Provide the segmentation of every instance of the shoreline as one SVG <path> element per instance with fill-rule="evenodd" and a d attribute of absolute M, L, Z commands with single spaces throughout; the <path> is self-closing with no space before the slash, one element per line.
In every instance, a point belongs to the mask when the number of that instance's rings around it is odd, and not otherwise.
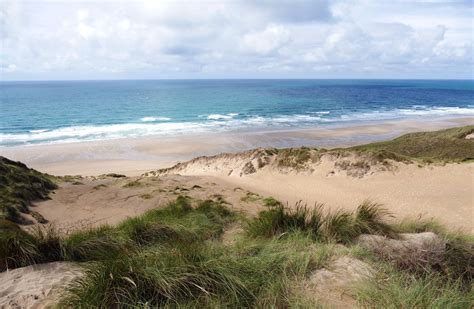
<path fill-rule="evenodd" d="M 213 155 L 225 152 L 237 152 L 262 147 L 275 147 L 279 148 L 304 146 L 328 148 L 343 147 L 391 139 L 409 132 L 435 130 L 464 125 L 474 124 L 474 117 L 447 117 L 434 119 L 411 119 L 384 121 L 373 123 L 338 125 L 324 127 L 280 130 L 271 130 L 251 132 L 232 132 L 202 133 L 177 136 L 163 136 L 118 139 L 110 140 L 6 147 L 0 147 L 0 155 L 16 161 L 20 161 L 37 170 L 58 176 L 67 175 L 73 175 L 94 176 L 111 172 L 124 174 L 128 176 L 136 176 L 150 170 L 171 166 L 179 162 L 186 161 L 198 156 Z"/>

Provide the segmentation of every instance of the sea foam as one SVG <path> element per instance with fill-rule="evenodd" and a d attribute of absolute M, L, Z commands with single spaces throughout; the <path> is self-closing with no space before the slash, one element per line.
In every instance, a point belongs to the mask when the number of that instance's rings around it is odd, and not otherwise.
<path fill-rule="evenodd" d="M 168 117 L 159 117 L 147 116 L 149 117 L 144 117 L 139 120 L 143 122 L 147 122 L 164 121 L 168 121 L 172 119 Z"/>
<path fill-rule="evenodd" d="M 164 122 L 152 123 L 152 120 L 143 122 L 151 123 L 134 123 L 103 125 L 73 126 L 47 130 L 33 130 L 23 133 L 0 133 L 0 145 L 11 145 L 47 143 L 57 143 L 114 139 L 147 136 L 180 135 L 182 134 L 227 131 L 242 129 L 255 129 L 284 127 L 313 126 L 325 123 L 374 121 L 435 116 L 474 116 L 474 108 L 444 107 L 438 107 L 428 108 L 417 106 L 411 109 L 396 109 L 381 111 L 372 111 L 335 114 L 333 111 L 330 118 L 327 114 L 305 114 L 262 116 L 257 115 L 244 117 L 240 119 L 234 119 L 236 113 L 223 115 L 215 114 L 208 115 L 206 120 L 183 122 Z"/>

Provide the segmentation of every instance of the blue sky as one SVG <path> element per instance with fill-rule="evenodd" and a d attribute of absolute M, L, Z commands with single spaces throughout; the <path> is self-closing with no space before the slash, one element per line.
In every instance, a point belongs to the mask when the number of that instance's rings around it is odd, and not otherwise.
<path fill-rule="evenodd" d="M 366 0 L 304 1 L 300 0 L 168 1 L 164 0 L 122 1 L 42 1 L 0 0 L 0 56 L 1 80 L 99 79 L 184 78 L 398 78 L 473 79 L 473 1 L 402 1 Z"/>

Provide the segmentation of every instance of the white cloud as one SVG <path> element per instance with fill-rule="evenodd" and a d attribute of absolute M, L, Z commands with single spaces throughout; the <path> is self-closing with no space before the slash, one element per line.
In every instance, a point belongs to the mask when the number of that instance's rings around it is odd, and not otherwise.
<path fill-rule="evenodd" d="M 2 79 L 110 78 L 225 77 L 392 77 L 472 78 L 473 55 L 472 40 L 473 26 L 471 22 L 473 11 L 470 1 L 443 1 L 431 2 L 415 1 L 361 0 L 311 1 L 301 0 L 167 1 L 144 0 L 128 1 L 44 1 L 0 0 L 0 66 Z"/>
<path fill-rule="evenodd" d="M 263 55 L 271 53 L 276 51 L 282 47 L 290 41 L 290 35 L 289 31 L 282 26 L 270 25 L 265 30 L 258 32 L 248 33 L 243 36 L 243 44 L 244 48 L 255 52 Z"/>

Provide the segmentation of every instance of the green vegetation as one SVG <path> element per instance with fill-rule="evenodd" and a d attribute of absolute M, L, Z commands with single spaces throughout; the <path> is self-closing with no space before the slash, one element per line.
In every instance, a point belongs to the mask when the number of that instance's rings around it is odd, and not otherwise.
<path fill-rule="evenodd" d="M 334 213 L 323 214 L 323 204 L 318 204 L 310 208 L 299 203 L 294 208 L 285 208 L 281 203 L 265 211 L 260 212 L 259 216 L 249 222 L 247 232 L 252 236 L 274 237 L 289 232 L 298 231 L 306 233 L 316 240 L 343 243 L 349 243 L 358 236 L 364 233 L 390 236 L 394 236 L 394 228 L 384 221 L 384 216 L 389 214 L 377 204 L 366 201 L 360 205 L 355 213 L 351 213 L 343 211 L 338 211 Z"/>
<path fill-rule="evenodd" d="M 138 217 L 129 219 L 114 227 L 106 226 L 75 232 L 69 235 L 61 235 L 48 225 L 27 233 L 8 220 L 0 224 L 0 270 L 33 264 L 60 260 L 84 262 L 86 275 L 74 282 L 65 295 L 60 306 L 85 308 L 126 307 L 267 307 L 277 308 L 298 307 L 319 307 L 311 295 L 304 295 L 301 284 L 316 270 L 329 265 L 335 257 L 349 254 L 370 263 L 377 271 L 376 275 L 357 287 L 354 292 L 359 304 L 366 307 L 448 307 L 469 308 L 472 303 L 470 288 L 472 284 L 472 239 L 456 235 L 446 236 L 449 246 L 442 264 L 416 268 L 371 253 L 354 244 L 353 240 L 362 233 L 396 236 L 395 232 L 416 230 L 421 231 L 439 227 L 433 223 L 403 222 L 399 224 L 387 224 L 384 219 L 388 214 L 377 204 L 365 202 L 353 213 L 342 212 L 324 213 L 321 204 L 311 208 L 298 204 L 289 210 L 273 199 L 266 199 L 270 205 L 255 218 L 245 219 L 229 210 L 222 199 L 199 201 L 180 195 L 175 201 L 162 208 L 152 210 Z M 233 244 L 223 244 L 220 240 L 228 225 L 241 219 L 249 223 Z"/>
<path fill-rule="evenodd" d="M 29 207 L 34 200 L 43 200 L 48 198 L 48 194 L 57 187 L 52 176 L 40 173 L 19 162 L 15 162 L 0 156 L 0 218 L 6 219 L 15 222 L 25 224 L 30 223 L 19 214 L 22 213 L 30 213 Z"/>
<path fill-rule="evenodd" d="M 373 163 L 382 163 L 389 168 L 389 160 L 404 162 L 409 162 L 416 160 L 426 163 L 441 162 L 462 162 L 474 160 L 474 139 L 466 139 L 467 135 L 474 133 L 474 126 L 466 126 L 431 132 L 409 133 L 389 141 L 380 142 L 345 148 L 338 148 L 329 150 L 304 147 L 298 148 L 293 148 L 277 149 L 271 148 L 264 151 L 264 155 L 275 155 L 277 166 L 284 168 L 292 168 L 296 170 L 303 170 L 308 168 L 308 164 L 318 162 L 323 154 L 334 155 L 338 157 L 344 157 L 349 155 L 354 152 L 360 154 L 364 154 L 363 158 L 356 162 L 352 162 L 348 160 L 342 161 L 337 163 L 339 168 L 346 170 L 368 170 Z M 358 171 L 354 171 L 356 177 Z"/>
<path fill-rule="evenodd" d="M 125 178 L 126 176 L 126 175 L 114 173 L 110 173 L 105 175 L 106 177 L 117 178 Z"/>
<path fill-rule="evenodd" d="M 145 199 L 150 199 L 154 196 L 152 194 L 148 193 L 143 193 L 145 194 L 141 194 L 140 197 L 140 198 Z"/>
<path fill-rule="evenodd" d="M 265 206 L 269 207 L 273 207 L 277 206 L 282 205 L 282 203 L 274 198 L 272 197 L 266 197 L 268 198 L 264 198 L 262 201 L 264 205 Z"/>
<path fill-rule="evenodd" d="M 122 187 L 126 188 L 134 188 L 143 186 L 143 182 L 142 184 L 139 180 L 135 180 L 131 181 L 127 183 Z"/>
<path fill-rule="evenodd" d="M 94 190 L 100 190 L 101 188 L 105 188 L 108 186 L 104 184 L 100 184 L 93 187 Z"/>
<path fill-rule="evenodd" d="M 179 195 L 176 200 L 161 208 L 155 209 L 135 218 L 128 219 L 116 226 L 105 226 L 78 231 L 65 235 L 48 225 L 22 230 L 15 222 L 23 223 L 20 212 L 29 213 L 39 222 L 45 222 L 41 215 L 29 209 L 31 201 L 47 198 L 49 192 L 56 187 L 51 177 L 29 169 L 25 165 L 0 157 L 0 271 L 33 264 L 60 261 L 82 262 L 87 274 L 75 281 L 65 294 L 60 306 L 86 308 L 133 307 L 236 308 L 253 307 L 261 308 L 320 307 L 312 295 L 305 295 L 302 287 L 316 270 L 329 266 L 339 256 L 350 255 L 366 262 L 375 270 L 374 274 L 351 291 L 361 307 L 384 308 L 472 308 L 474 303 L 473 285 L 474 265 L 474 237 L 448 231 L 435 221 L 403 221 L 399 223 L 387 223 L 386 218 L 390 215 L 378 204 L 365 201 L 353 212 L 343 211 L 325 212 L 321 203 L 310 207 L 299 203 L 293 207 L 286 207 L 275 198 L 262 196 L 237 188 L 233 190 L 245 192 L 242 202 L 260 202 L 267 207 L 254 218 L 244 218 L 230 210 L 223 196 L 215 195 L 211 199 L 202 201 Z M 277 166 L 305 169 L 308 162 L 316 162 L 322 153 L 331 153 L 343 158 L 350 151 L 356 151 L 364 155 L 362 159 L 345 167 L 363 169 L 374 160 L 381 163 L 387 159 L 401 161 L 412 160 L 454 162 L 474 160 L 474 141 L 464 137 L 474 131 L 474 126 L 434 132 L 409 134 L 390 141 L 331 151 L 303 148 L 299 149 L 265 150 L 267 155 L 277 155 Z M 400 233 L 433 231 L 443 239 L 444 250 L 423 250 L 422 254 L 409 252 L 394 256 L 385 255 L 382 251 L 366 249 L 356 241 L 361 234 L 374 234 L 397 239 Z M 144 186 L 138 179 L 124 184 L 128 188 Z M 238 235 L 233 242 L 224 244 L 223 238 L 234 233 Z M 64 179 L 72 183 L 79 182 L 81 178 L 71 176 Z M 152 198 L 151 192 L 139 195 L 144 199 Z M 190 190 L 176 187 L 177 195 Z M 244 227 L 243 231 L 231 227 L 236 225 Z M 99 190 L 106 185 L 99 185 L 93 188 Z M 200 189 L 196 184 L 191 190 Z"/>
<path fill-rule="evenodd" d="M 422 160 L 428 162 L 434 162 L 438 161 L 447 162 L 460 162 L 474 160 L 474 140 L 464 138 L 468 135 L 474 133 L 474 126 L 466 126 L 431 132 L 423 132 L 406 134 L 390 141 L 374 143 L 370 144 L 347 148 L 347 150 L 353 150 L 371 154 L 381 159 L 391 159 L 401 161 L 412 159 Z"/>
<path fill-rule="evenodd" d="M 278 149 L 277 154 L 278 154 L 277 165 L 280 167 L 289 168 L 293 168 L 298 170 L 305 169 L 309 161 L 313 162 L 317 162 L 320 158 L 320 154 L 318 150 L 305 147 L 299 148 L 292 148 Z"/>
<path fill-rule="evenodd" d="M 250 202 L 255 202 L 261 199 L 262 197 L 258 194 L 251 192 L 247 191 L 245 197 L 244 195 L 241 199 L 241 201 L 249 203 Z"/>
<path fill-rule="evenodd" d="M 92 261 L 106 259 L 128 252 L 135 252 L 138 245 L 154 242 L 156 239 L 174 241 L 178 238 L 182 240 L 187 239 L 190 243 L 218 237 L 222 231 L 224 225 L 232 220 L 233 214 L 218 202 L 210 201 L 200 202 L 194 210 L 188 198 L 180 196 L 176 201 L 163 208 L 150 211 L 139 217 L 126 220 L 116 228 L 105 226 L 72 233 L 66 237 L 60 236 L 58 232 L 50 226 L 37 227 L 30 233 L 25 232 L 14 223 L 4 219 L 0 220 L 0 271 L 32 264 L 61 260 L 74 261 Z"/>
<path fill-rule="evenodd" d="M 436 265 L 426 265 L 426 263 L 410 262 L 409 256 L 406 260 L 394 261 L 396 266 L 407 269 L 411 272 L 424 273 L 428 267 L 430 271 L 434 271 L 440 275 L 463 284 L 464 287 L 469 287 L 474 277 L 474 236 L 456 232 L 449 231 L 433 218 L 429 220 L 404 220 L 394 228 L 396 231 L 402 233 L 409 233 L 432 232 L 441 236 L 446 244 L 446 249 L 440 261 L 439 257 Z"/>
<path fill-rule="evenodd" d="M 455 280 L 450 280 L 436 273 L 427 273 L 421 276 L 414 276 L 409 273 L 401 271 L 385 263 L 380 266 L 378 274 L 374 279 L 368 280 L 360 284 L 357 288 L 357 298 L 361 307 L 376 308 L 471 308 L 474 302 L 473 294 L 465 290 L 460 282 Z"/>

